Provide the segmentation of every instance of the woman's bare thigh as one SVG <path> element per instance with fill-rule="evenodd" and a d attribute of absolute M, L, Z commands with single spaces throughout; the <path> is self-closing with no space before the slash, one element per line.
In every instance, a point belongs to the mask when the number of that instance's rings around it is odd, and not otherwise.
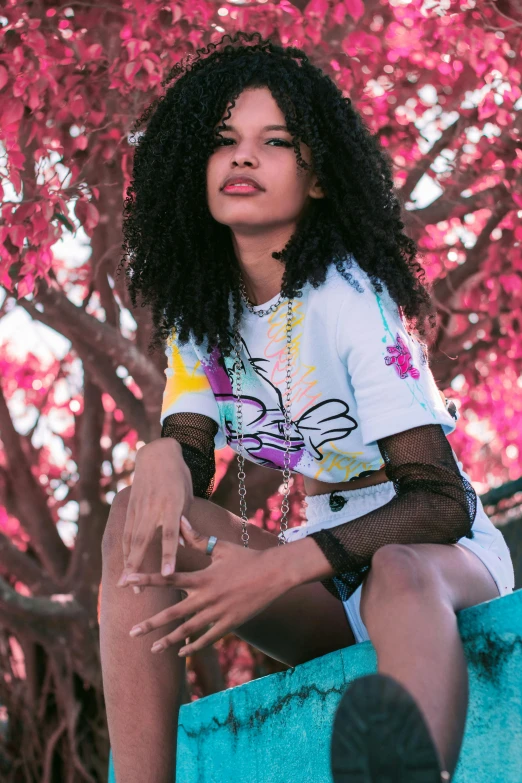
<path fill-rule="evenodd" d="M 271 603 L 268 607 L 234 631 L 241 638 L 278 661 L 293 666 L 355 643 L 355 639 L 347 618 L 342 602 L 334 597 L 320 582 L 305 584 L 292 589 Z M 210 501 L 195 497 L 187 515 L 192 526 L 203 536 L 211 535 L 241 545 L 242 519 Z M 176 571 L 192 571 L 207 567 L 211 560 L 205 555 L 183 547 L 178 547 Z M 264 549 L 277 546 L 278 540 L 276 536 L 253 525 L 249 525 L 249 545 L 254 549 Z M 157 550 L 158 572 L 161 564 L 161 536 L 158 532 L 150 546 Z M 125 503 L 120 503 L 119 507 L 124 515 L 128 500 L 128 495 Z"/>
<path fill-rule="evenodd" d="M 341 601 L 330 594 L 320 582 L 303 584 L 289 591 L 256 616 L 235 630 L 238 636 L 277 660 L 292 666 L 356 643 Z M 242 524 L 239 517 L 212 502 L 196 497 L 190 509 L 191 523 L 202 535 L 212 535 L 241 545 Z M 249 525 L 249 545 L 255 549 L 265 549 L 277 546 L 278 540 L 276 536 L 254 525 Z M 207 566 L 209 558 L 191 550 L 184 550 L 179 569 L 203 568 Z"/>

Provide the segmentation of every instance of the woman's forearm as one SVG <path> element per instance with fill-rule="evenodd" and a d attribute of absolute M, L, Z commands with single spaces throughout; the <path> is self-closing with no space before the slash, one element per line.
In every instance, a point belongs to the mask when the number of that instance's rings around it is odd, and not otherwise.
<path fill-rule="evenodd" d="M 320 548 L 314 540 L 309 537 L 281 546 L 268 549 L 264 551 L 268 570 L 273 579 L 282 579 L 282 589 L 287 590 L 305 583 L 319 581 L 323 579 L 330 578 L 334 575 L 334 570 Z"/>

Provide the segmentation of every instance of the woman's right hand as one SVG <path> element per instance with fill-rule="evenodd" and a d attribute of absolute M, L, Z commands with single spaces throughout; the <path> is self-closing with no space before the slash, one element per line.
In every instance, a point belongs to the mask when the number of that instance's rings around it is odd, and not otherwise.
<path fill-rule="evenodd" d="M 184 461 L 180 444 L 174 438 L 160 438 L 145 445 L 138 451 L 133 481 L 127 511 L 123 537 L 124 568 L 117 586 L 127 586 L 126 577 L 132 573 L 139 571 L 146 551 L 158 527 L 162 526 L 162 575 L 174 574 L 179 535 L 181 514 L 186 516 L 193 498 L 192 480 L 190 471 Z"/>

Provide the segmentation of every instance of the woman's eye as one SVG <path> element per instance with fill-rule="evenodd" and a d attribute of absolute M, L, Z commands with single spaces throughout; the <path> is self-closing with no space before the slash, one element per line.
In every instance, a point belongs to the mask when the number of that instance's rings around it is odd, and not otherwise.
<path fill-rule="evenodd" d="M 234 144 L 234 139 L 221 137 L 218 137 L 214 142 L 214 146 L 218 147 L 228 145 L 229 142 Z M 277 142 L 281 145 L 287 147 L 291 147 L 292 145 L 291 143 L 285 140 L 276 138 L 271 139 L 267 140 L 266 144 L 270 144 L 273 142 Z"/>

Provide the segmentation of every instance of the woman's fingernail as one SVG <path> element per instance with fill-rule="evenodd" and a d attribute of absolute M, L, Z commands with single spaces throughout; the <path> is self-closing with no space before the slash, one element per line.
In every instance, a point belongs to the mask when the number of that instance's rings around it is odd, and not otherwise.
<path fill-rule="evenodd" d="M 123 586 L 126 584 L 127 580 L 127 575 L 125 574 L 121 576 L 119 582 L 118 580 L 117 586 Z"/>
<path fill-rule="evenodd" d="M 140 627 L 133 627 L 129 633 L 130 636 L 133 637 L 137 636 L 143 633 L 143 629 Z"/>
<path fill-rule="evenodd" d="M 127 582 L 133 583 L 134 582 L 139 582 L 140 580 L 140 576 L 137 574 L 132 574 L 128 576 L 127 577 Z"/>
<path fill-rule="evenodd" d="M 160 643 L 155 643 L 151 649 L 151 652 L 159 652 L 164 650 L 164 646 Z"/>
<path fill-rule="evenodd" d="M 185 542 L 182 536 L 180 534 L 179 539 L 179 543 L 181 546 L 185 546 Z"/>
<path fill-rule="evenodd" d="M 173 568 L 172 564 L 168 563 L 165 563 L 162 569 L 162 575 L 164 576 L 168 576 L 172 574 L 173 574 Z"/>
<path fill-rule="evenodd" d="M 189 529 L 192 529 L 192 527 L 187 518 L 183 515 L 182 515 L 181 519 L 183 520 Z"/>
<path fill-rule="evenodd" d="M 139 594 L 142 592 L 142 588 L 139 586 L 134 585 L 133 588 L 133 590 L 135 594 Z"/>

